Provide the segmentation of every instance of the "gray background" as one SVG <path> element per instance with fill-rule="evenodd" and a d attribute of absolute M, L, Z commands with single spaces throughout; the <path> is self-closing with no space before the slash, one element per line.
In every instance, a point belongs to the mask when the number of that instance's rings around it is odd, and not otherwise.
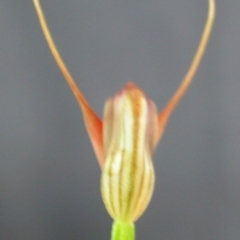
<path fill-rule="evenodd" d="M 32 1 L 28 0 L 0 0 L 0 240 L 15 240 L 110 239 L 111 220 L 104 208 L 99 189 L 100 170 L 84 127 L 82 116 L 77 103 L 50 53 L 42 34 Z M 215 27 L 204 59 L 192 86 L 172 116 L 166 132 L 154 156 L 154 161 L 157 179 L 154 196 L 148 209 L 137 223 L 137 240 L 155 239 L 172 240 L 238 240 L 240 236 L 240 107 L 240 69 L 239 65 L 240 57 L 240 0 L 217 0 L 217 15 Z M 113 94 L 131 79 L 143 89 L 157 104 L 160 110 L 164 106 L 180 83 L 191 61 L 201 34 L 207 12 L 207 0 L 61 0 L 42 0 L 43 7 L 56 42 L 72 74 L 97 113 L 101 115 L 105 99 Z"/>

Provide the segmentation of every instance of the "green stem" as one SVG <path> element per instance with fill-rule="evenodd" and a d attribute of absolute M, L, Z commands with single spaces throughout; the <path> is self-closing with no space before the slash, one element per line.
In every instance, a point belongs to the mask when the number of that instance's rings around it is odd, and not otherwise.
<path fill-rule="evenodd" d="M 130 222 L 116 221 L 114 221 L 112 227 L 112 231 L 111 240 L 135 240 L 135 228 L 134 223 Z"/>

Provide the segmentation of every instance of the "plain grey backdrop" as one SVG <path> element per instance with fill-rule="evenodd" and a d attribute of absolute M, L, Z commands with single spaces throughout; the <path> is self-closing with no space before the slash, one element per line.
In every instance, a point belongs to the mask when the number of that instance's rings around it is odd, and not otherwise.
<path fill-rule="evenodd" d="M 103 205 L 99 189 L 101 172 L 85 129 L 79 106 L 54 61 L 41 31 L 33 4 L 31 0 L 0 0 L 0 240 L 103 240 L 110 239 L 111 220 Z M 154 195 L 150 205 L 145 213 L 137 223 L 137 240 L 157 239 L 168 240 L 240 240 L 240 64 L 240 0 L 216 0 L 217 8 L 216 23 L 204 59 L 192 85 L 172 116 L 167 129 L 154 155 L 154 162 L 157 180 Z M 207 13 L 207 0 L 41 0 L 51 30 L 58 47 L 72 74 L 97 113 L 101 116 L 105 99 L 114 94 L 129 80 L 134 81 L 162 109 L 179 85 L 191 61 L 201 35 Z"/>

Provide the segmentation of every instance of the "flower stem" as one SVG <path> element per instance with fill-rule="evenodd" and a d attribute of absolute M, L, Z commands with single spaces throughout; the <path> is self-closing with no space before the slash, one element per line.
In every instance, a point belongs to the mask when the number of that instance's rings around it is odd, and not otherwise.
<path fill-rule="evenodd" d="M 114 221 L 112 227 L 112 231 L 111 240 L 135 240 L 135 228 L 134 223 L 130 222 L 116 221 Z"/>

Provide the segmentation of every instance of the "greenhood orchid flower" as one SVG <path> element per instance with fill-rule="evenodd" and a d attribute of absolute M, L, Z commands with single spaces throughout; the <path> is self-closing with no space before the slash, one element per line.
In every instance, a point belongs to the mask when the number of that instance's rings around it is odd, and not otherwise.
<path fill-rule="evenodd" d="M 82 111 L 86 128 L 102 171 L 101 186 L 101 192 L 105 206 L 110 215 L 114 220 L 112 231 L 112 240 L 135 240 L 134 222 L 143 214 L 149 203 L 154 189 L 155 176 L 152 158 L 154 150 L 164 131 L 168 122 L 169 117 L 191 83 L 200 63 L 207 45 L 214 21 L 215 13 L 215 4 L 214 0 L 209 0 L 209 7 L 208 16 L 198 48 L 187 73 L 181 84 L 173 96 L 162 111 L 158 113 L 156 106 L 134 83 L 129 82 L 111 98 L 108 99 L 105 104 L 103 120 L 101 120 L 93 110 L 76 84 L 64 63 L 56 47 L 49 30 L 42 10 L 40 5 L 39 0 L 33 0 L 39 19 L 44 34 L 51 51 L 58 65 L 66 79 L 78 102 Z"/>

